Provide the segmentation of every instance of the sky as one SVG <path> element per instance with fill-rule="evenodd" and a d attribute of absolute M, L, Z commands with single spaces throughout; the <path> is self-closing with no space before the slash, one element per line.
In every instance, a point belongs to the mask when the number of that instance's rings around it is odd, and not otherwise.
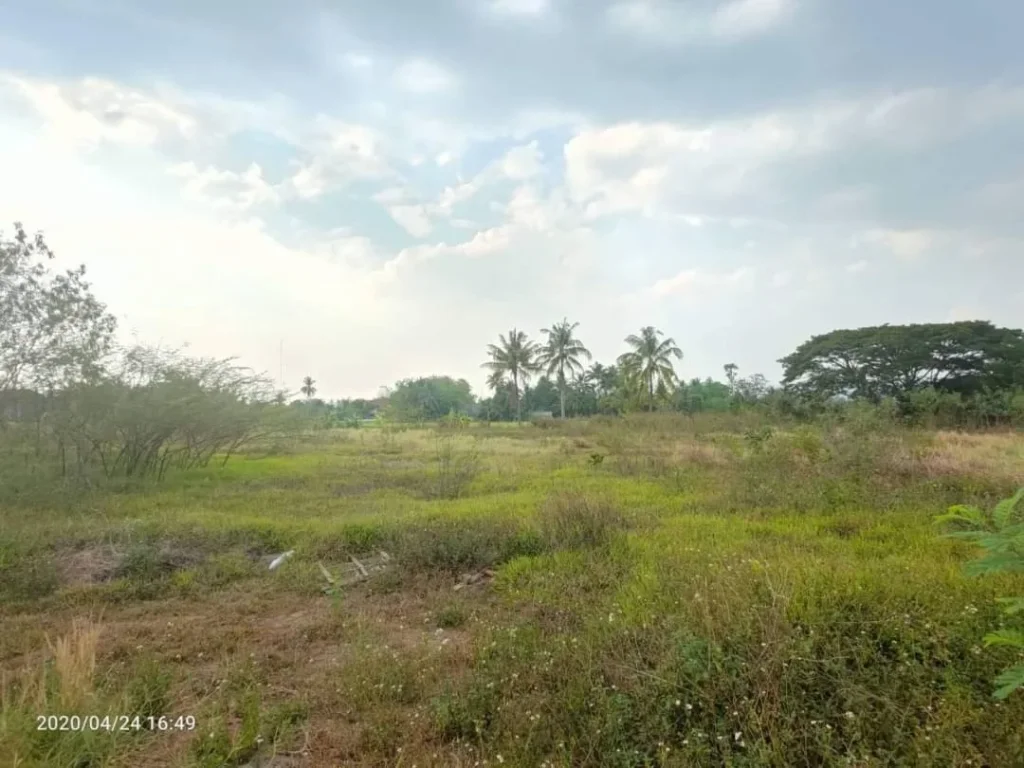
<path fill-rule="evenodd" d="M 118 318 L 122 340 L 180 347 L 197 356 L 233 357 L 295 389 L 310 374 L 323 397 L 370 396 L 401 378 L 439 374 L 465 378 L 482 394 L 487 344 L 516 326 L 539 341 L 541 329 L 568 317 L 597 360 L 608 364 L 625 350 L 624 337 L 649 324 L 662 330 L 682 348 L 681 377 L 720 377 L 725 363 L 778 380 L 780 359 L 813 334 L 867 325 L 983 319 L 1024 327 L 1024 6 L 1019 0 L 362 0 L 175 0 L 7 0 L 0 11 L 0 226 L 43 230 L 63 267 L 84 263 L 96 294 Z"/>

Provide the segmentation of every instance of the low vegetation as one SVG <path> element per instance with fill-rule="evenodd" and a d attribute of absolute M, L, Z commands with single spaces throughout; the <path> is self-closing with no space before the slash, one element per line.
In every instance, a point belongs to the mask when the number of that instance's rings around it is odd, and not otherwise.
<path fill-rule="evenodd" d="M 568 319 L 544 329 L 541 345 L 516 328 L 488 348 L 491 397 L 477 400 L 466 382 L 443 376 L 404 380 L 377 401 L 318 402 L 316 379 L 306 376 L 297 401 L 231 361 L 196 361 L 174 351 L 118 347 L 112 319 L 91 295 L 82 270 L 50 276 L 45 242 L 18 227 L 0 251 L 0 764 L 18 766 L 596 766 L 631 768 L 690 766 L 1024 766 L 1023 531 L 1024 334 L 979 322 L 839 331 L 813 338 L 788 357 L 781 389 L 725 365 L 726 382 L 677 380 L 681 348 L 653 326 L 631 335 L 615 365 L 593 363 Z"/>
<path fill-rule="evenodd" d="M 246 449 L 225 466 L 196 467 L 117 495 L 100 488 L 57 507 L 28 500 L 4 507 L 0 578 L 5 633 L 0 643 L 4 704 L 0 727 L 0 762 L 26 765 L 141 765 L 422 765 L 695 766 L 718 765 L 1015 765 L 1024 760 L 1024 697 L 1005 690 L 1022 661 L 1016 619 L 999 600 L 1023 593 L 1019 572 L 968 573 L 975 542 L 946 538 L 934 515 L 954 505 L 960 523 L 1004 520 L 1003 534 L 1016 536 L 1004 503 L 1020 484 L 1024 442 L 1014 433 L 967 434 L 911 430 L 862 413 L 844 422 L 787 426 L 657 414 L 531 426 L 441 425 L 398 430 L 383 443 L 374 429 L 309 434 L 292 440 L 280 455 Z M 35 714 L 195 716 L 195 731 L 37 732 Z M 324 574 L 384 550 L 390 567 L 325 594 Z M 437 493 L 449 454 L 474 457 L 458 493 Z M 266 568 L 272 555 L 296 552 L 273 572 Z"/>

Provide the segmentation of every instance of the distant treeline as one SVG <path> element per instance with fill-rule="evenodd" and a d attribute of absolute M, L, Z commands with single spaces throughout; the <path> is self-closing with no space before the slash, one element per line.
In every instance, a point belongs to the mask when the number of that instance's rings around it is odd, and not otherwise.
<path fill-rule="evenodd" d="M 16 225 L 12 236 L 0 232 L 0 487 L 26 478 L 163 476 L 169 469 L 199 467 L 228 457 L 252 442 L 311 427 L 357 426 L 369 419 L 411 422 L 436 420 L 453 413 L 488 421 L 507 421 L 553 414 L 564 418 L 663 410 L 688 413 L 754 409 L 785 419 L 813 419 L 855 404 L 877 408 L 906 423 L 959 428 L 1024 425 L 1024 332 L 979 321 L 839 330 L 812 338 L 781 361 L 785 374 L 777 387 L 758 374 L 741 378 L 736 364 L 724 365 L 725 381 L 680 379 L 675 367 L 684 355 L 674 340 L 651 326 L 625 337 L 626 351 L 610 364 L 597 363 L 575 333 L 579 325 L 564 319 L 541 331 L 542 343 L 515 328 L 487 347 L 488 395 L 478 398 L 464 379 L 438 376 L 401 380 L 377 399 L 317 400 L 315 381 L 307 375 L 297 397 L 275 390 L 269 378 L 226 360 L 192 359 L 174 350 L 119 346 L 115 341 L 116 320 L 93 295 L 82 267 L 55 275 L 46 268 L 53 256 L 43 237 Z"/>

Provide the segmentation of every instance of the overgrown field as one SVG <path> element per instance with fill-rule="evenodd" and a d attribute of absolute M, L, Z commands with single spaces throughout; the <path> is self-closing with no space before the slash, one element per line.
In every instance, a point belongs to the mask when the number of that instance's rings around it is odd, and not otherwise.
<path fill-rule="evenodd" d="M 864 766 L 1024 766 L 1024 693 L 993 699 L 994 678 L 1021 655 L 1011 648 L 983 647 L 982 636 L 1006 621 L 995 598 L 1024 594 L 1022 575 L 968 576 L 962 569 L 974 546 L 941 537 L 933 518 L 954 503 L 992 505 L 1024 484 L 1024 437 L 1018 433 L 961 434 L 902 430 L 868 417 L 814 426 L 768 425 L 731 414 L 693 418 L 658 415 L 498 426 L 386 427 L 326 431 L 150 482 L 9 499 L 0 505 L 0 765 L 37 766 Z M 37 715 L 96 715 L 79 730 L 38 730 Z M 117 730 L 117 716 L 140 717 L 142 729 Z M 271 572 L 269 559 L 291 549 L 295 554 Z M 381 563 L 360 580 L 352 556 L 362 564 Z M 109 714 L 113 730 L 91 728 Z"/>

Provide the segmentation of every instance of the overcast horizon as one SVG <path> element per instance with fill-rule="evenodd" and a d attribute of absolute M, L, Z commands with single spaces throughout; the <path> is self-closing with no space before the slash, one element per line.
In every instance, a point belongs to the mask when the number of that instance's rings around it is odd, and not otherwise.
<path fill-rule="evenodd" d="M 1024 9 L 1020 2 L 833 0 L 591 0 L 419 0 L 281 3 L 185 0 L 156 9 L 140 0 L 11 0 L 0 17 L 0 229 L 9 235 L 14 221 L 45 233 L 62 267 L 85 263 L 96 294 L 119 319 L 120 339 L 187 347 L 194 355 L 230 357 L 277 378 L 283 339 L 285 383 L 294 392 L 310 374 L 323 398 L 369 397 L 399 379 L 434 374 L 465 378 L 484 395 L 486 346 L 515 325 L 540 341 L 539 329 L 568 316 L 598 362 L 614 363 L 626 335 L 651 324 L 674 338 L 686 356 L 676 368 L 682 378 L 722 377 L 724 363 L 778 381 L 778 360 L 815 333 L 869 325 L 980 319 L 1015 328 L 1024 326 Z"/>

